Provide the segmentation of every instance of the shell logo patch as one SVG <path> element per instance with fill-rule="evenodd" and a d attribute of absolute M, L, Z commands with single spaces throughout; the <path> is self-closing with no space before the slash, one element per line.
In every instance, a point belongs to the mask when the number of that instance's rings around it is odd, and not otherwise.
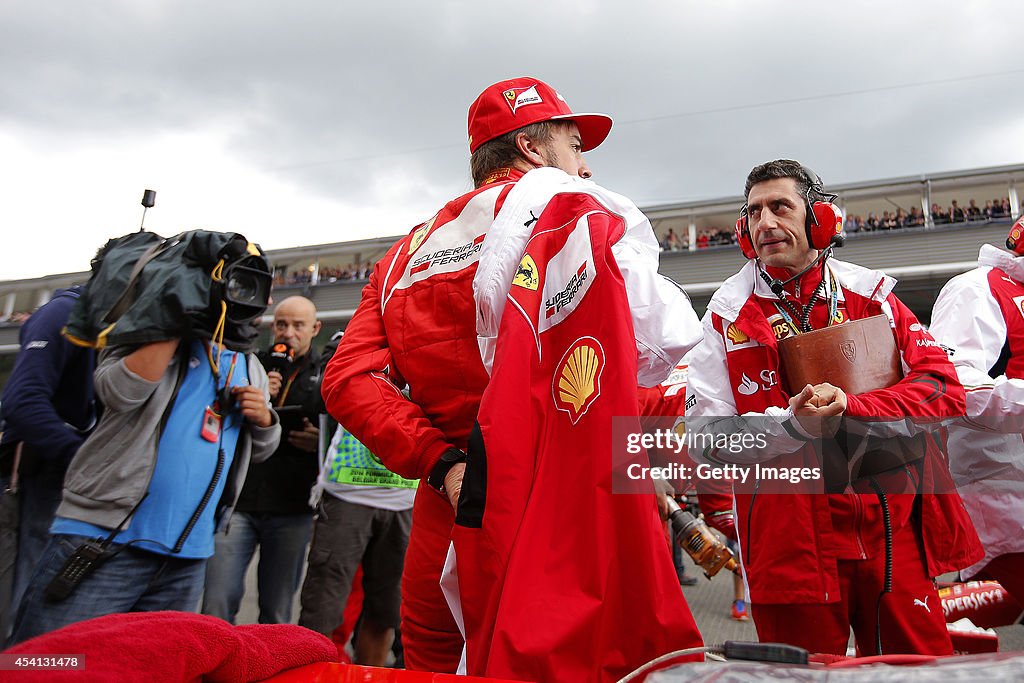
<path fill-rule="evenodd" d="M 726 334 L 731 342 L 737 345 L 745 343 L 751 339 L 733 323 L 728 326 Z"/>
<path fill-rule="evenodd" d="M 600 380 L 605 364 L 605 353 L 599 341 L 592 337 L 587 336 L 578 339 L 572 343 L 556 367 L 552 387 L 554 404 L 557 409 L 567 413 L 571 422 L 575 425 L 600 395 Z"/>
<path fill-rule="evenodd" d="M 527 88 L 510 88 L 502 93 L 513 114 L 515 115 L 519 107 L 544 102 L 534 85 Z"/>
<path fill-rule="evenodd" d="M 722 323 L 726 349 L 727 353 L 741 349 L 761 346 L 760 342 L 752 339 L 735 324 L 723 319 Z"/>
<path fill-rule="evenodd" d="M 432 218 L 414 232 L 410 240 L 408 251 L 410 255 L 415 252 L 422 243 L 433 225 L 437 215 L 435 214 Z"/>
<path fill-rule="evenodd" d="M 539 286 L 539 279 L 538 270 L 535 262 L 529 254 L 525 254 L 517 268 L 512 284 L 533 291 L 537 291 Z"/>

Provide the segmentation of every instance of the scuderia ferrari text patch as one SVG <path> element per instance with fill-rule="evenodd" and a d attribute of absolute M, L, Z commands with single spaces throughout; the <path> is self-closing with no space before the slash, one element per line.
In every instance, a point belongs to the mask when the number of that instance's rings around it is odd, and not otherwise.
<path fill-rule="evenodd" d="M 539 322 L 539 332 L 550 329 L 564 320 L 577 308 L 592 286 L 596 274 L 587 216 L 583 216 L 569 236 L 561 250 L 550 259 L 544 273 L 543 284 L 542 312 Z"/>
<path fill-rule="evenodd" d="M 459 272 L 474 266 L 478 263 L 484 239 L 484 230 L 493 219 L 495 202 L 503 187 L 497 185 L 474 196 L 455 217 L 445 222 L 440 215 L 433 218 L 413 234 L 410 240 L 408 252 L 411 257 L 404 266 L 404 271 L 391 291 L 404 289 L 415 283 L 437 275 Z"/>

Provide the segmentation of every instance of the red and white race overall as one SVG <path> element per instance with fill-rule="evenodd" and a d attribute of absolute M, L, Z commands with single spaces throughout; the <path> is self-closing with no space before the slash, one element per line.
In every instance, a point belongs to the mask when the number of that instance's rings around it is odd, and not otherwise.
<path fill-rule="evenodd" d="M 613 434 L 639 433 L 637 384 L 663 381 L 685 352 L 699 341 L 699 324 L 684 294 L 657 274 L 657 247 L 648 223 L 629 201 L 552 168 L 529 172 L 514 188 L 488 237 L 475 283 L 482 347 L 493 373 L 480 405 L 479 435 L 472 439 L 453 538 L 458 578 L 458 602 L 467 632 L 467 673 L 475 675 L 536 681 L 614 681 L 657 656 L 702 643 L 679 586 L 649 480 L 616 492 L 613 485 L 625 475 L 614 466 Z"/>
<path fill-rule="evenodd" d="M 966 419 L 949 428 L 950 469 L 983 544 L 985 556 L 962 573 L 967 578 L 994 578 L 1022 605 L 1024 600 L 1024 401 L 1024 259 L 990 245 L 981 246 L 978 268 L 951 279 L 942 289 L 934 305 L 931 332 L 947 348 L 966 393 Z"/>
<path fill-rule="evenodd" d="M 520 173 L 514 169 L 494 174 L 480 187 L 446 204 L 434 217 L 394 245 L 375 266 L 337 352 L 327 366 L 322 387 L 328 411 L 392 470 L 404 477 L 421 479 L 413 510 L 413 524 L 402 577 L 402 637 L 407 669 L 455 673 L 464 644 L 438 584 L 449 544 L 454 512 L 446 496 L 426 485 L 426 477 L 448 447 L 465 449 L 487 378 L 478 350 L 472 285 L 485 235 Z M 408 398 L 399 390 L 408 387 Z"/>

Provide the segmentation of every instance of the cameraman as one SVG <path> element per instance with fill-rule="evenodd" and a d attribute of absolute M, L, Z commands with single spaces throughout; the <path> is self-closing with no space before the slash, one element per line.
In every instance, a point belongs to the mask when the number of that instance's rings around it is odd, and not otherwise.
<path fill-rule="evenodd" d="M 122 611 L 195 610 L 202 589 L 206 560 L 213 552 L 214 525 L 230 510 L 250 463 L 268 458 L 280 439 L 280 425 L 269 405 L 266 373 L 254 356 L 228 350 L 220 344 L 196 338 L 185 340 L 173 339 L 136 346 L 112 346 L 101 353 L 94 379 L 96 394 L 106 408 L 94 432 L 82 445 L 67 472 L 63 497 L 48 544 L 18 610 L 11 644 L 87 619 Z M 90 563 L 91 573 L 76 586 L 63 569 L 70 557 L 100 556 Z M 65 598 L 54 597 L 63 586 Z"/>
<path fill-rule="evenodd" d="M 314 303 L 303 296 L 292 296 L 282 301 L 274 311 L 274 343 L 269 351 L 258 355 L 268 371 L 270 396 L 279 412 L 283 437 L 278 448 L 267 461 L 253 466 L 250 470 L 227 532 L 215 536 L 215 553 L 207 565 L 202 612 L 234 623 L 244 591 L 245 573 L 258 545 L 260 549 L 258 573 L 259 623 L 289 623 L 295 594 L 298 588 L 312 527 L 313 513 L 308 503 L 310 490 L 318 475 L 318 414 L 322 412 L 320 394 L 320 357 L 311 344 L 321 328 Z"/>

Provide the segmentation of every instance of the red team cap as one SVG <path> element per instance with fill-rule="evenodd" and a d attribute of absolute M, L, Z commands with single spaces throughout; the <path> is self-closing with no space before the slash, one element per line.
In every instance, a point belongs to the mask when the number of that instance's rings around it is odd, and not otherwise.
<path fill-rule="evenodd" d="M 1011 228 L 1006 241 L 1006 247 L 1018 256 L 1024 256 L 1024 216 L 1022 216 Z"/>
<path fill-rule="evenodd" d="M 583 151 L 593 150 L 604 141 L 612 126 L 612 119 L 606 115 L 592 113 L 574 114 L 560 94 L 544 82 L 532 77 L 523 77 L 498 82 L 485 89 L 470 107 L 468 119 L 469 144 L 471 153 L 484 143 L 525 126 L 540 122 L 554 120 L 570 120 L 576 124 L 580 134 Z"/>

